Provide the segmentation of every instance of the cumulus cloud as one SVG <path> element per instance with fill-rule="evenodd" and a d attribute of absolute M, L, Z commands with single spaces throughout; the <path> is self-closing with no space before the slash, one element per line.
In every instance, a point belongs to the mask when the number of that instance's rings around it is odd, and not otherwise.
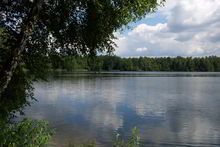
<path fill-rule="evenodd" d="M 144 47 L 142 48 L 137 48 L 136 51 L 139 52 L 143 52 L 148 51 L 148 48 Z"/>
<path fill-rule="evenodd" d="M 154 25 L 147 25 L 148 20 L 147 17 L 145 23 L 139 24 L 132 30 L 126 34 L 117 35 L 119 39 L 116 42 L 118 46 L 116 50 L 116 54 L 122 56 L 179 56 L 177 55 L 186 56 L 195 56 L 216 55 L 220 55 L 220 9 L 218 9 L 220 6 L 220 1 L 218 0 L 167 0 L 165 7 L 159 9 L 158 13 L 167 21 L 163 22 L 159 22 Z M 156 14 L 154 19 L 157 20 Z"/>

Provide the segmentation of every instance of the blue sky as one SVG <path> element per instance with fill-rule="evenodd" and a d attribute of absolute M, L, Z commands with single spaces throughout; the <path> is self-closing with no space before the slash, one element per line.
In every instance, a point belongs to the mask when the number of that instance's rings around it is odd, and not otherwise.
<path fill-rule="evenodd" d="M 199 56 L 220 55 L 220 0 L 167 0 L 164 7 L 160 7 L 156 13 L 150 14 L 143 19 L 136 23 L 129 24 L 132 26 L 132 29 L 126 30 L 122 33 L 116 33 L 118 40 L 115 41 L 118 46 L 116 49 L 115 54 L 119 56 L 125 57 L 146 56 Z"/>

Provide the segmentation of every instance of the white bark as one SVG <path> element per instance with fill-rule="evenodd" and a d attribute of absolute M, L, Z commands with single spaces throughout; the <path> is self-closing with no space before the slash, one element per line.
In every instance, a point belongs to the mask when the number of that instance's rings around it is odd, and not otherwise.
<path fill-rule="evenodd" d="M 8 86 L 9 82 L 10 82 L 14 72 L 18 65 L 21 59 L 22 52 L 25 50 L 26 42 L 27 44 L 28 35 L 26 34 L 24 34 L 21 41 L 20 46 L 20 47 L 16 49 L 16 55 L 13 57 L 11 62 L 9 66 L 11 67 L 7 69 L 6 70 L 1 78 L 0 83 L 1 81 L 0 93 L 0 97 L 2 94 Z"/>

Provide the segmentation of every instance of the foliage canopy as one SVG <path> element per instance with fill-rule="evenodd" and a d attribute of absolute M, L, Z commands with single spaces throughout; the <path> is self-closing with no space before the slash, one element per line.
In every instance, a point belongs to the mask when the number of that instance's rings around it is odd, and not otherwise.
<path fill-rule="evenodd" d="M 73 53 L 82 54 L 93 53 L 97 51 L 105 51 L 103 50 L 112 51 L 114 44 L 112 40 L 114 37 L 113 33 L 124 26 L 126 26 L 129 22 L 136 21 L 144 17 L 147 13 L 155 11 L 158 5 L 157 0 L 104 0 L 41 0 L 20 0 L 16 1 L 10 0 L 3 0 L 0 6 L 1 13 L 0 17 L 1 23 L 1 27 L 3 27 L 12 35 L 15 42 L 20 43 L 26 32 L 28 39 L 25 48 L 26 52 L 36 53 L 40 51 L 42 52 L 57 51 L 60 47 L 59 53 Z M 14 44 L 16 47 L 20 44 Z"/>

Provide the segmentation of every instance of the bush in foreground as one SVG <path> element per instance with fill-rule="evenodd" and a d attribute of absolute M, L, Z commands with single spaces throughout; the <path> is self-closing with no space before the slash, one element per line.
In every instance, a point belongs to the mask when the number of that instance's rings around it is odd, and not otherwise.
<path fill-rule="evenodd" d="M 41 147 L 45 146 L 48 142 L 52 135 L 52 130 L 48 128 L 49 123 L 45 121 L 28 119 L 25 118 L 25 119 L 20 122 L 16 122 L 11 124 L 7 124 L 3 122 L 1 122 L 0 131 L 0 139 L 1 147 Z"/>

